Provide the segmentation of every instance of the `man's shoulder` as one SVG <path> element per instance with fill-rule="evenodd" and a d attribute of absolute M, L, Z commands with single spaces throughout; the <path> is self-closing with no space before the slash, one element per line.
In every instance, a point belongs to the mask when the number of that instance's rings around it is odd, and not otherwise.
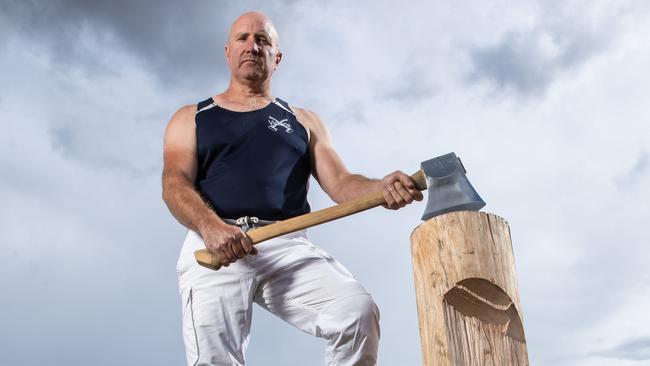
<path fill-rule="evenodd" d="M 316 113 L 308 109 L 294 106 L 295 105 L 290 105 L 291 110 L 293 111 L 296 117 L 300 122 L 311 125 L 314 124 L 322 124 L 322 122 Z"/>
<path fill-rule="evenodd" d="M 311 135 L 320 137 L 316 140 L 322 140 L 324 136 L 328 136 L 327 128 L 325 124 L 321 118 L 314 112 L 308 109 L 299 107 L 291 106 L 291 108 L 294 112 L 297 120 L 309 131 L 309 138 L 311 142 Z"/>
<path fill-rule="evenodd" d="M 188 104 L 190 105 L 185 105 L 179 108 L 177 112 L 175 112 L 184 115 L 192 115 L 196 114 L 198 106 L 198 104 Z"/>
<path fill-rule="evenodd" d="M 194 118 L 196 114 L 197 108 L 197 104 L 191 104 L 189 105 L 185 105 L 179 108 L 170 119 L 168 126 L 189 126 L 194 124 Z"/>
<path fill-rule="evenodd" d="M 178 117 L 183 119 L 192 118 L 193 119 L 197 112 L 198 106 L 197 104 L 188 104 L 190 105 L 185 105 L 179 108 L 174 115 L 174 117 Z"/>

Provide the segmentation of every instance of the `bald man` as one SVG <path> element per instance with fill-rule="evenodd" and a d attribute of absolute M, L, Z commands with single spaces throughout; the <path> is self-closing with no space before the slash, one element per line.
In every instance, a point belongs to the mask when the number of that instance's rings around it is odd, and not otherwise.
<path fill-rule="evenodd" d="M 269 240 L 253 247 L 245 234 L 248 229 L 307 213 L 311 210 L 307 201 L 308 179 L 311 174 L 334 202 L 344 202 L 375 190 L 383 190 L 387 209 L 397 209 L 423 197 L 410 178 L 399 170 L 379 180 L 350 173 L 334 149 L 327 127 L 315 113 L 288 104 L 271 93 L 271 77 L 282 60 L 277 30 L 264 14 L 252 12 L 241 15 L 232 25 L 225 49 L 225 57 L 231 73 L 230 83 L 225 91 L 193 105 L 184 106 L 175 113 L 165 130 L 164 147 L 163 198 L 175 218 L 189 229 L 178 260 L 177 271 L 183 309 L 183 331 L 188 365 L 244 365 L 250 329 L 253 302 L 305 332 L 327 340 L 326 365 L 376 365 L 379 337 L 379 311 L 371 296 L 346 268 L 324 251 L 312 244 L 303 230 Z M 198 265 L 193 257 L 194 250 L 206 248 L 218 257 L 223 268 L 214 272 Z"/>

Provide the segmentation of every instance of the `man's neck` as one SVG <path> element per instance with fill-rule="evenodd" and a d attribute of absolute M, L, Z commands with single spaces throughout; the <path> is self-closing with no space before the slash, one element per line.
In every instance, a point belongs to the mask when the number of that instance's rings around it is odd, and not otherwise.
<path fill-rule="evenodd" d="M 244 83 L 238 82 L 235 80 L 231 80 L 228 88 L 222 93 L 216 96 L 215 100 L 224 107 L 238 111 L 243 111 L 259 109 L 265 107 L 274 99 L 271 93 L 270 82 L 266 82 L 262 84 Z"/>
<path fill-rule="evenodd" d="M 270 81 L 265 81 L 260 83 L 256 82 L 243 82 L 233 79 L 230 82 L 229 86 L 222 95 L 226 98 L 233 101 L 244 102 L 253 99 L 253 100 L 260 99 L 270 99 L 272 98 Z"/>

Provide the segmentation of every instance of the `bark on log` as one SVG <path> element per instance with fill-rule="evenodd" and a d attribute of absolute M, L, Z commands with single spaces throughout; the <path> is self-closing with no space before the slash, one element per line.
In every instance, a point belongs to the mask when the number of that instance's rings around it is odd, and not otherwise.
<path fill-rule="evenodd" d="M 458 211 L 435 217 L 419 225 L 411 235 L 411 246 L 424 366 L 489 366 L 524 366 L 529 364 L 522 320 L 522 315 L 509 227 L 504 219 L 493 214 L 473 211 Z"/>

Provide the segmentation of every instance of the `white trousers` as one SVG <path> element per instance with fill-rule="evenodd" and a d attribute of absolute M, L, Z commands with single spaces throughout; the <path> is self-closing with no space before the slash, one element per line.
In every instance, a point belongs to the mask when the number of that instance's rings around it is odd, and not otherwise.
<path fill-rule="evenodd" d="M 353 277 L 347 269 L 321 249 L 313 245 L 307 238 L 304 230 L 282 236 L 256 245 L 258 255 L 249 255 L 232 264 L 217 271 L 207 269 L 197 264 L 193 252 L 206 247 L 198 234 L 190 230 L 187 235 L 177 265 L 177 271 L 183 310 L 183 333 L 188 365 L 221 365 L 236 366 L 245 365 L 245 352 L 249 339 L 253 302 L 303 331 L 327 340 L 326 365 L 355 366 L 376 365 L 379 339 L 379 310 L 368 292 Z"/>

